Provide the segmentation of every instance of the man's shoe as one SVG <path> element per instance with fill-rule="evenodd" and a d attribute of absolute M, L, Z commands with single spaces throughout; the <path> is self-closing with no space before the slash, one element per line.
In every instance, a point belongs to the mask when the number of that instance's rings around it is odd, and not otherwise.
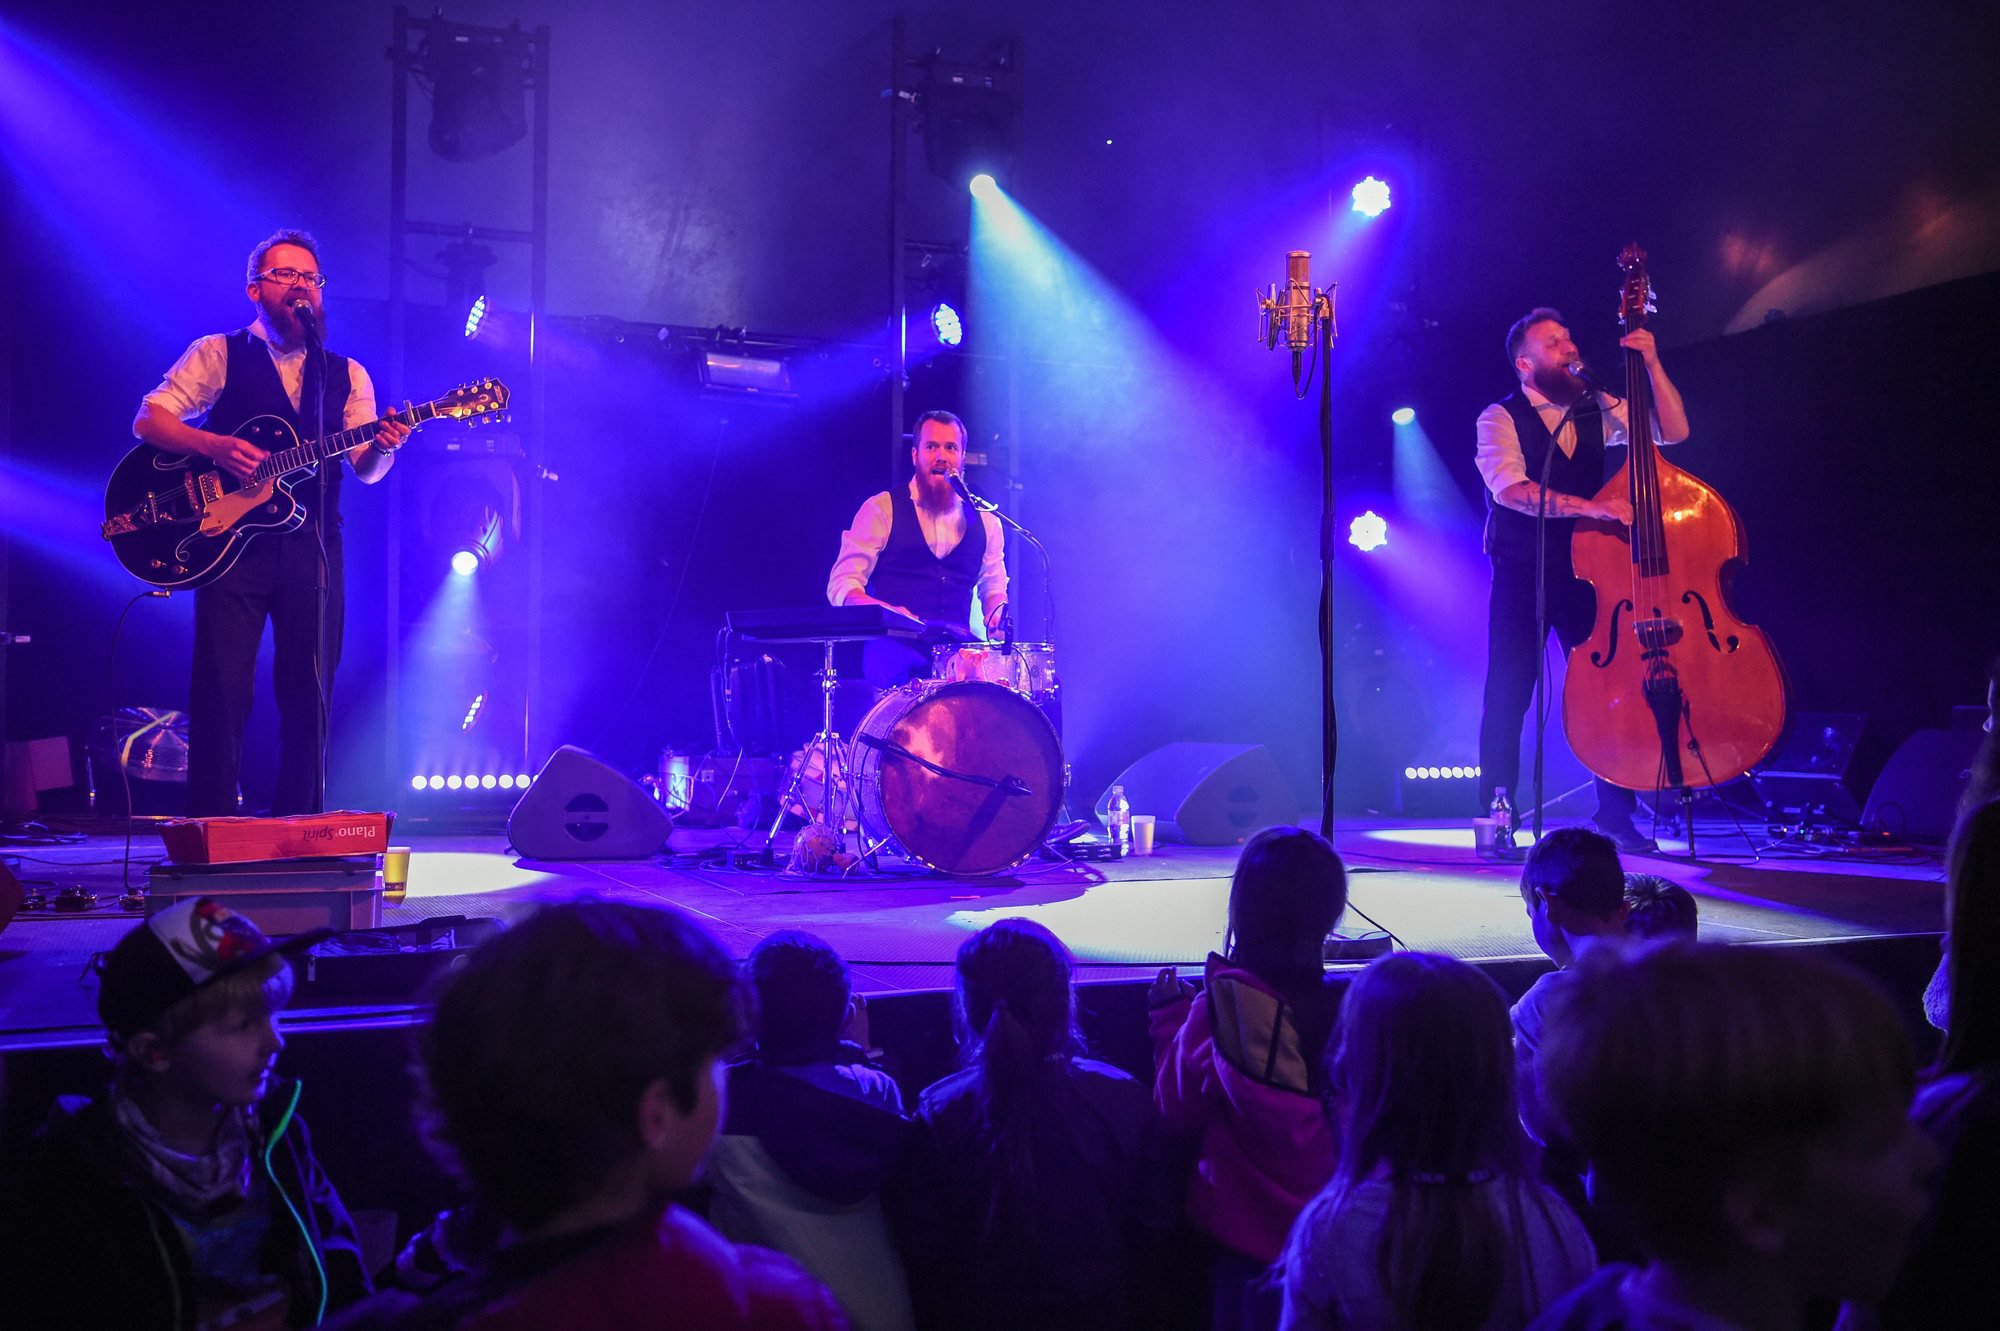
<path fill-rule="evenodd" d="M 1631 821 L 1625 820 L 1593 818 L 1593 828 L 1613 841 L 1620 852 L 1632 854 L 1651 855 L 1660 853 L 1656 841 L 1641 833 Z"/>

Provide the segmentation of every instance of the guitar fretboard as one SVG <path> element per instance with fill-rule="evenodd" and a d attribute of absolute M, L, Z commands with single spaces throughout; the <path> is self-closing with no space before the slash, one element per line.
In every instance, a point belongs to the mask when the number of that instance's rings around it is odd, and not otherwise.
<path fill-rule="evenodd" d="M 370 423 L 269 454 L 252 475 L 252 484 L 301 470 L 373 439 L 383 420 L 394 420 L 413 427 L 438 416 L 438 403 L 432 402 L 406 408 Z"/>

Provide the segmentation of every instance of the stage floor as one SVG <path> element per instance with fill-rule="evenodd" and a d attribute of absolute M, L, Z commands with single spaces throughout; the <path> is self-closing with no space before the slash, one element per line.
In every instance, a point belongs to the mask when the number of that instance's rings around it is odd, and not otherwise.
<path fill-rule="evenodd" d="M 407 901 L 382 911 L 385 926 L 451 915 L 514 917 L 542 902 L 581 895 L 670 904 L 699 917 L 739 956 L 773 931 L 795 927 L 821 934 L 851 962 L 856 990 L 873 995 L 947 988 L 954 951 L 966 935 L 1002 917 L 1025 916 L 1047 925 L 1075 951 L 1083 982 L 1147 978 L 1163 964 L 1198 971 L 1207 953 L 1221 946 L 1229 879 L 1237 849 L 1163 845 L 1154 856 L 1107 862 L 1031 862 L 1009 875 L 963 881 L 930 875 L 822 878 L 697 862 L 695 854 L 719 834 L 676 831 L 671 855 L 643 861 L 547 863 L 516 859 L 500 836 L 404 836 L 414 849 Z M 1665 840 L 1662 856 L 1627 857 L 1627 869 L 1655 872 L 1681 883 L 1699 898 L 1703 937 L 1734 942 L 1829 942 L 1940 933 L 1943 865 L 1935 852 L 1918 849 L 1837 850 L 1820 846 L 1754 845 L 1726 823 L 1697 828 L 1703 859 L 1674 856 L 1685 844 Z M 1337 828 L 1336 842 L 1351 871 L 1350 908 L 1340 931 L 1351 936 L 1386 929 L 1403 946 L 1484 962 L 1539 959 L 1518 894 L 1518 866 L 1479 860 L 1467 825 L 1349 820 Z M 0 1049 L 82 1044 L 97 1040 L 94 979 L 85 975 L 89 958 L 110 947 L 134 920 L 116 906 L 125 871 L 123 837 L 96 836 L 67 845 L 0 847 L 29 890 L 81 886 L 107 904 L 83 915 L 24 910 L 0 935 Z M 143 836 L 133 844 L 132 883 L 161 855 L 157 841 Z M 341 1014 L 294 1006 L 287 1022 L 339 1022 Z"/>

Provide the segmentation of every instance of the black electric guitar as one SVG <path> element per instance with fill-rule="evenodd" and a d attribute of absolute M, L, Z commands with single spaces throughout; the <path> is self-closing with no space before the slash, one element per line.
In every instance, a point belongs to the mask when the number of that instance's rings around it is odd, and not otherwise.
<path fill-rule="evenodd" d="M 239 481 L 208 458 L 138 444 L 119 462 L 107 484 L 102 534 L 123 566 L 135 576 L 158 587 L 183 590 L 201 587 L 226 574 L 251 540 L 264 533 L 296 531 L 310 515 L 287 484 L 320 463 L 375 438 L 380 421 L 301 444 L 292 426 L 276 415 L 262 415 L 247 422 L 234 434 L 269 452 L 248 481 Z M 460 386 L 436 401 L 406 406 L 388 418 L 414 427 L 432 419 L 491 420 L 508 407 L 509 390 L 495 379 Z"/>

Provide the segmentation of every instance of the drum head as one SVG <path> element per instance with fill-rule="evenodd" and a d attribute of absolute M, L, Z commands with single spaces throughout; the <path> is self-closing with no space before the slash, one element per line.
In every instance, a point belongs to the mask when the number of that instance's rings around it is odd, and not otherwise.
<path fill-rule="evenodd" d="M 993 684 L 968 682 L 920 685 L 884 698 L 863 722 L 855 750 L 865 816 L 878 817 L 911 858 L 943 873 L 970 876 L 999 872 L 1022 862 L 1041 845 L 1061 811 L 1063 764 L 1059 743 L 1049 722 L 1033 704 L 1012 690 Z M 903 754 L 867 745 L 866 737 L 878 738 L 955 775 L 941 774 Z"/>

